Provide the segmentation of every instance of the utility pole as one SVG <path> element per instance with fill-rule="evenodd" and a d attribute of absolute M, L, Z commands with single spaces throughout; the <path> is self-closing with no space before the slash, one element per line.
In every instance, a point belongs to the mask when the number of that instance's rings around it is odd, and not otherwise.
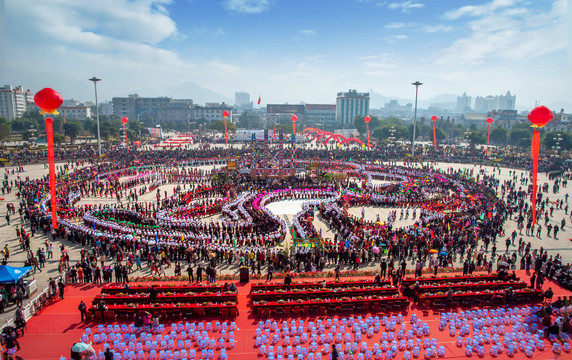
<path fill-rule="evenodd" d="M 417 81 L 411 84 L 414 85 L 416 89 L 415 102 L 414 112 L 413 131 L 412 144 L 412 148 L 411 153 L 413 158 L 415 154 L 415 147 L 416 127 L 416 123 L 417 107 L 418 91 L 418 87 L 424 84 L 418 81 Z"/>

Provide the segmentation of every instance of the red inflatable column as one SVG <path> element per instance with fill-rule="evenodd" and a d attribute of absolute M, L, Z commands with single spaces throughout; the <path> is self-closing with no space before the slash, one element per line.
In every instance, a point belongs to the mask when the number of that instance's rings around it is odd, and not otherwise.
<path fill-rule="evenodd" d="M 536 210 L 537 186 L 537 180 L 539 156 L 540 128 L 542 128 L 553 119 L 553 112 L 545 106 L 538 106 L 531 111 L 528 115 L 529 120 L 533 125 L 533 133 L 531 153 L 533 164 L 532 168 L 533 172 L 532 177 L 532 224 L 536 225 L 536 216 L 537 208 Z"/>
<path fill-rule="evenodd" d="M 53 137 L 53 118 L 46 118 L 46 130 L 47 144 L 48 158 L 49 176 L 50 196 L 52 219 L 52 225 L 53 229 L 58 229 L 57 218 L 57 208 L 56 185 L 55 162 L 55 157 Z"/>
<path fill-rule="evenodd" d="M 437 116 L 433 115 L 431 119 L 432 120 L 433 128 L 434 145 L 435 151 L 437 151 L 436 134 L 435 124 L 438 119 Z"/>

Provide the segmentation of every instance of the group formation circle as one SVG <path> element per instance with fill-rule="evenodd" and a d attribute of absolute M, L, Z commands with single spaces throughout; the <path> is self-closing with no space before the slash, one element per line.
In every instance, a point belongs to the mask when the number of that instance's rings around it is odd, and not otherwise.
<path fill-rule="evenodd" d="M 196 160 L 179 164 L 120 167 L 113 164 L 100 164 L 73 171 L 59 178 L 57 186 L 57 219 L 60 230 L 77 233 L 114 242 L 139 242 L 143 244 L 192 248 L 248 250 L 272 248 L 282 243 L 289 233 L 300 239 L 312 238 L 319 233 L 308 219 L 317 210 L 339 236 L 341 246 L 364 247 L 398 246 L 412 242 L 428 244 L 440 249 L 448 244 L 453 245 L 451 236 L 471 241 L 488 228 L 497 226 L 504 221 L 503 215 L 506 205 L 497 194 L 498 179 L 485 176 L 477 181 L 468 171 L 444 172 L 429 167 L 419 168 L 334 161 L 320 163 L 321 174 L 331 174 L 327 181 L 314 178 L 312 184 L 301 187 L 291 186 L 300 182 L 275 182 L 261 190 L 255 181 L 235 170 L 227 170 L 225 161 L 215 160 Z M 419 215 L 411 225 L 399 227 L 390 219 L 383 221 L 372 221 L 351 215 L 349 209 L 356 206 L 403 208 L 409 207 L 418 209 Z M 148 206 L 140 206 L 134 198 L 126 205 L 113 205 L 113 193 L 119 189 L 125 193 L 141 187 L 147 192 L 153 192 L 168 183 L 178 189 L 171 198 L 151 210 Z M 294 216 L 290 225 L 266 207 L 271 203 L 289 199 L 303 199 L 302 209 Z M 37 201 L 38 208 L 47 218 L 51 217 L 49 195 Z M 95 196 L 112 196 L 107 205 L 96 205 L 88 203 Z M 224 172 L 230 186 L 220 187 L 213 178 Z M 310 169 L 310 161 L 296 161 L 296 167 Z M 200 166 L 210 166 L 212 170 L 199 170 Z M 162 193 L 157 191 L 158 200 Z"/>

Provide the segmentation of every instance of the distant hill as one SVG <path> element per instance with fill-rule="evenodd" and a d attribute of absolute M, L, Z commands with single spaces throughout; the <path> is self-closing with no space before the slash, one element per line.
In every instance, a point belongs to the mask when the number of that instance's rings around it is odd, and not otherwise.
<path fill-rule="evenodd" d="M 220 94 L 189 81 L 165 89 L 165 96 L 179 99 L 184 98 L 188 98 L 192 99 L 194 104 L 203 105 L 207 102 L 217 102 L 221 103 L 224 102 L 231 105 L 234 103 L 234 99 L 228 97 Z"/>

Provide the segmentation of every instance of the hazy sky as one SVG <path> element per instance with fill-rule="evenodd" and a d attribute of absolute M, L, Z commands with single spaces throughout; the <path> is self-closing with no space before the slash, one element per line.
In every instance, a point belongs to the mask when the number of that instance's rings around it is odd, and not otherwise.
<path fill-rule="evenodd" d="M 67 98 L 93 100 L 93 84 L 86 80 L 94 75 L 103 79 L 98 88 L 101 100 L 136 92 L 143 96 L 161 96 L 167 94 L 170 88 L 191 81 L 233 99 L 234 91 L 248 91 L 254 101 L 261 95 L 263 104 L 288 102 L 333 103 L 337 92 L 352 89 L 377 92 L 387 96 L 414 98 L 414 88 L 410 83 L 418 79 L 424 83 L 419 92 L 420 101 L 441 94 L 498 95 L 508 90 L 517 95 L 517 106 L 532 107 L 536 100 L 546 104 L 570 100 L 571 75 L 567 73 L 567 44 L 566 40 L 568 12 L 566 0 L 218 0 L 0 0 L 4 5 L 5 40 L 1 78 L 5 84 L 22 85 L 35 91 L 47 86 L 57 89 Z"/>

